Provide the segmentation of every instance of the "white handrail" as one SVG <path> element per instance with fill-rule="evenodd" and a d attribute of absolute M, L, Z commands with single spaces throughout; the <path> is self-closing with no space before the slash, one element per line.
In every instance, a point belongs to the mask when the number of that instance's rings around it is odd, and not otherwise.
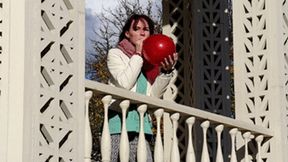
<path fill-rule="evenodd" d="M 188 115 L 194 116 L 196 118 L 204 120 L 209 120 L 211 124 L 215 123 L 216 124 L 221 124 L 225 125 L 225 128 L 238 128 L 238 130 L 243 132 L 248 131 L 255 135 L 260 135 L 261 133 L 265 137 L 273 137 L 273 132 L 268 129 L 261 126 L 258 126 L 242 121 L 219 115 L 205 111 L 197 109 L 196 108 L 183 105 L 177 103 L 143 95 L 120 88 L 115 87 L 105 84 L 90 80 L 86 80 L 85 83 L 86 88 L 95 90 L 100 94 L 106 95 L 107 94 L 111 95 L 115 99 L 129 99 L 131 103 L 136 103 L 141 104 L 145 103 L 148 106 L 149 110 L 154 110 L 160 107 L 165 108 L 165 112 L 175 112 L 182 113 Z"/>

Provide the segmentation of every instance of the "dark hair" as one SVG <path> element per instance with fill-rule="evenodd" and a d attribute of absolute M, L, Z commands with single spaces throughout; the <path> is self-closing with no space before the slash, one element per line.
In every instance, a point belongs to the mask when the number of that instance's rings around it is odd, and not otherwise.
<path fill-rule="evenodd" d="M 134 20 L 135 22 L 135 28 L 136 26 L 141 19 L 143 19 L 148 23 L 150 35 L 153 35 L 154 33 L 154 23 L 152 19 L 147 16 L 143 14 L 139 15 L 140 14 L 133 14 L 133 15 L 129 17 L 122 29 L 122 31 L 119 37 L 119 42 L 123 40 L 125 37 L 126 39 L 125 32 L 129 31 L 131 25 Z"/>

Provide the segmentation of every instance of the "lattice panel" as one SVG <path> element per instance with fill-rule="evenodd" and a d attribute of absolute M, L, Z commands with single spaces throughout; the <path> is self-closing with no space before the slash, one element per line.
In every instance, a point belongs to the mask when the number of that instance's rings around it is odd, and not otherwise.
<path fill-rule="evenodd" d="M 283 0 L 282 4 L 283 18 L 283 35 L 283 39 L 284 57 L 284 63 L 285 75 L 284 73 L 285 79 L 285 92 L 286 98 L 285 103 L 286 107 L 285 108 L 286 112 L 286 116 L 287 132 L 288 135 L 288 2 L 287 0 Z M 287 138 L 288 140 L 288 137 Z"/>
<path fill-rule="evenodd" d="M 193 29 L 191 27 L 192 19 L 192 13 L 191 2 L 184 0 L 171 0 L 169 1 L 163 1 L 164 6 L 163 10 L 164 14 L 163 18 L 164 26 L 166 25 L 170 26 L 171 30 L 164 34 L 168 34 L 177 42 L 176 47 L 179 57 L 176 67 L 178 74 L 176 79 L 175 84 L 178 90 L 177 98 L 174 100 L 178 103 L 192 106 L 193 101 L 192 94 L 192 89 L 193 85 L 192 80 L 192 53 L 193 49 L 191 45 L 192 45 L 193 39 L 192 33 Z M 178 132 L 179 144 L 179 148 L 181 153 L 181 157 L 184 161 L 186 152 L 185 140 L 185 120 L 181 119 L 179 122 Z"/>
<path fill-rule="evenodd" d="M 241 5 L 241 13 L 237 13 L 237 15 L 241 16 L 241 30 L 241 36 L 243 39 L 241 43 L 243 43 L 241 47 L 243 52 L 241 55 L 243 62 L 241 62 L 242 73 L 241 78 L 244 86 L 241 90 L 243 94 L 242 99 L 238 98 L 238 100 L 242 100 L 244 102 L 245 108 L 240 108 L 241 120 L 268 128 L 270 127 L 269 118 L 269 113 L 273 113 L 269 105 L 269 98 L 270 83 L 268 77 L 268 73 L 269 71 L 268 66 L 269 62 L 268 57 L 269 56 L 267 43 L 268 41 L 268 34 L 267 26 L 269 25 L 267 22 L 267 7 L 266 0 L 242 0 L 237 6 Z M 270 147 L 270 141 L 266 141 L 263 145 L 262 152 L 263 160 L 269 160 Z M 251 153 L 256 152 L 255 149 L 257 147 L 250 147 Z M 240 55 L 240 52 L 234 55 Z"/>
<path fill-rule="evenodd" d="M 85 55 L 78 53 L 77 43 L 78 36 L 76 16 L 74 16 L 76 0 L 65 0 L 61 1 L 57 0 L 42 0 L 41 3 L 41 51 L 40 55 L 41 59 L 41 66 L 39 69 L 41 73 L 40 84 L 41 89 L 40 100 L 41 107 L 39 109 L 40 116 L 39 131 L 39 162 L 54 161 L 65 162 L 76 161 L 77 153 L 77 127 L 77 109 L 82 107 L 77 107 L 78 73 L 78 59 L 77 55 Z"/>
<path fill-rule="evenodd" d="M 194 77 L 195 91 L 195 106 L 205 110 L 224 115 L 231 116 L 230 85 L 230 76 L 229 69 L 231 62 L 229 55 L 229 51 L 230 47 L 229 42 L 229 28 L 228 1 L 218 0 L 202 0 L 194 2 L 197 4 L 195 9 L 197 13 L 195 16 L 196 35 L 195 48 L 196 52 L 194 54 L 195 62 L 194 64 L 196 77 Z"/>
<path fill-rule="evenodd" d="M 192 50 L 191 46 L 192 38 L 192 30 L 189 26 L 191 22 L 190 18 L 191 10 L 190 3 L 184 0 L 172 0 L 165 3 L 163 0 L 164 6 L 164 14 L 163 18 L 164 26 L 168 24 L 171 28 L 171 32 L 170 30 L 169 33 L 164 33 L 170 35 L 177 42 L 176 46 L 179 57 L 178 62 L 176 66 L 178 73 L 177 79 L 175 83 L 178 89 L 178 94 L 175 100 L 178 104 L 179 103 L 191 106 L 192 88 L 192 84 L 191 80 L 192 76 L 192 69 L 186 69 L 191 68 Z M 190 82 L 188 85 L 184 83 Z"/>
<path fill-rule="evenodd" d="M 249 120 L 253 123 L 259 125 L 269 128 L 269 121 L 266 115 L 269 110 L 268 98 L 269 82 L 267 75 L 268 71 L 267 67 L 268 63 L 267 56 L 267 37 L 266 24 L 265 1 L 263 0 L 259 1 L 255 1 L 243 0 L 243 9 L 245 18 L 242 25 L 245 30 L 245 39 L 243 43 L 245 50 L 245 63 L 244 63 L 246 75 L 245 78 L 245 85 L 246 89 L 245 93 L 247 94 L 246 102 L 246 111 L 248 115 Z M 258 111 L 261 111 L 261 115 L 259 115 Z"/>
<path fill-rule="evenodd" d="M 229 36 L 230 28 L 229 10 L 228 5 L 229 6 L 228 0 L 194 0 L 195 7 L 194 10 L 195 14 L 194 16 L 195 40 L 194 44 L 195 50 L 193 58 L 194 58 L 194 76 L 193 80 L 194 88 L 194 106 L 207 111 L 231 117 L 232 113 L 231 106 L 231 97 L 230 74 L 229 70 L 231 63 L 229 53 L 230 49 Z M 208 131 L 208 146 L 211 161 L 215 161 L 216 150 L 217 146 L 215 129 L 211 128 Z M 225 146 L 229 146 L 229 137 L 226 131 L 223 135 L 223 141 L 226 141 Z M 225 161 L 228 161 L 227 155 L 231 152 L 224 147 L 227 150 L 223 150 Z M 201 154 L 201 149 L 197 149 L 198 154 Z M 197 148 L 201 148 L 201 144 L 199 143 Z M 199 132 L 197 136 L 202 136 Z M 201 160 L 199 156 L 197 160 Z"/>

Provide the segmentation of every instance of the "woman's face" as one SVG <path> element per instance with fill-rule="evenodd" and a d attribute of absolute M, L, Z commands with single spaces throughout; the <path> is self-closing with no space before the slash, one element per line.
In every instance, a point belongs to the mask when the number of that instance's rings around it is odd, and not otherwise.
<path fill-rule="evenodd" d="M 135 45 L 138 41 L 142 41 L 149 37 L 150 35 L 149 26 L 145 19 L 140 19 L 138 22 L 138 23 L 134 20 L 133 20 L 129 29 L 130 30 L 125 32 L 125 36 L 128 38 L 131 43 Z M 138 24 L 135 24 L 136 23 Z"/>

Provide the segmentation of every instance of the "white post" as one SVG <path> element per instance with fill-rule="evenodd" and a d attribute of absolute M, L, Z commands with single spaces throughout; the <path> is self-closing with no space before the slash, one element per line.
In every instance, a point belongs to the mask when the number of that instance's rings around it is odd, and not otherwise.
<path fill-rule="evenodd" d="M 250 162 L 250 159 L 248 151 L 248 143 L 250 140 L 251 133 L 249 132 L 245 132 L 243 135 L 245 147 L 244 162 Z"/>
<path fill-rule="evenodd" d="M 112 96 L 108 95 L 104 97 L 103 96 L 102 100 L 104 107 L 104 120 L 102 133 L 101 142 L 101 149 L 102 161 L 105 162 L 110 162 L 111 154 L 111 140 L 109 128 L 108 121 L 108 109 L 110 105 L 112 98 Z"/>
<path fill-rule="evenodd" d="M 92 91 L 89 91 L 85 92 L 85 115 L 84 113 L 85 119 L 85 146 L 84 161 L 87 162 L 91 162 L 92 143 L 92 136 L 90 124 L 89 117 L 89 102 L 92 96 Z"/>
<path fill-rule="evenodd" d="M 154 161 L 157 162 L 163 162 L 164 160 L 163 148 L 161 134 L 160 130 L 161 118 L 164 112 L 164 110 L 163 109 L 159 109 L 155 111 L 154 114 L 156 118 L 157 125 L 157 129 L 155 145 L 154 150 Z"/>
<path fill-rule="evenodd" d="M 9 102 L 9 91 L 9 58 L 9 47 L 10 39 L 9 41 L 10 35 L 9 37 L 10 29 L 10 5 L 9 0 L 2 0 L 1 2 L 2 6 L 0 9 L 0 17 L 1 21 L 0 28 L 1 33 L 0 40 L 1 51 L 0 56 L 0 113 L 0 129 L 1 127 L 0 136 L 0 161 L 6 162 L 7 160 L 7 154 L 8 140 L 7 142 L 8 134 L 8 126 L 9 106 L 8 108 Z"/>
<path fill-rule="evenodd" d="M 137 162 L 146 162 L 147 160 L 147 149 L 145 137 L 144 132 L 144 113 L 145 113 L 147 109 L 147 105 L 145 104 L 141 105 L 140 105 L 137 110 L 139 112 L 140 120 L 140 129 L 138 142 L 137 153 Z"/>
<path fill-rule="evenodd" d="M 237 162 L 237 158 L 235 148 L 236 150 L 235 145 L 236 139 L 236 135 L 238 131 L 238 129 L 236 128 L 234 128 L 230 130 L 229 133 L 231 137 L 231 153 L 230 162 Z"/>
<path fill-rule="evenodd" d="M 1 50 L 0 63 L 0 103 L 1 119 L 0 123 L 1 130 L 0 139 L 0 162 L 45 161 L 65 161 L 69 160 L 76 161 L 84 161 L 84 108 L 84 55 L 85 51 L 84 34 L 84 1 L 69 0 L 59 1 L 55 1 L 52 5 L 49 1 L 29 0 L 1 0 L 0 4 L 1 20 L 0 24 L 1 38 L 8 38 L 4 42 L 0 41 Z M 2 98 L 5 97 L 5 108 L 3 109 Z M 54 28 L 46 29 L 49 25 L 53 25 Z M 44 18 L 43 13 L 51 14 Z M 5 83 L 6 88 L 2 88 L 2 83 Z M 48 19 L 50 20 L 50 24 L 46 24 Z M 6 70 L 3 76 L 2 70 Z M 2 123 L 2 115 L 5 116 Z M 3 128 L 1 124 L 6 124 Z"/>
<path fill-rule="evenodd" d="M 224 162 L 222 150 L 221 143 L 221 135 L 224 128 L 224 125 L 220 124 L 222 125 L 218 125 L 215 129 L 217 133 L 217 143 L 218 141 L 217 146 L 217 151 L 216 158 L 216 162 Z"/>
<path fill-rule="evenodd" d="M 120 141 L 120 161 L 123 162 L 129 162 L 129 141 L 126 126 L 126 116 L 128 108 L 129 108 L 130 102 L 129 100 L 125 100 L 120 103 L 120 106 L 122 110 L 122 127 Z"/>
<path fill-rule="evenodd" d="M 288 26 L 287 22 L 288 18 L 288 4 L 287 0 L 250 0 L 233 0 L 233 26 L 234 68 L 235 102 L 235 109 L 236 119 L 255 124 L 264 127 L 269 128 L 274 134 L 272 138 L 264 141 L 262 152 L 262 156 L 265 157 L 267 162 L 278 162 L 287 161 L 288 157 L 287 151 L 288 149 L 288 139 L 287 114 L 288 100 L 287 96 L 288 92 L 288 75 L 287 77 L 288 64 L 287 60 L 288 46 L 287 38 L 288 30 Z M 238 147 L 242 147 L 243 143 L 237 142 Z"/>
<path fill-rule="evenodd" d="M 258 135 L 260 136 L 257 136 L 255 140 L 256 140 L 257 144 L 258 153 L 257 156 L 257 162 L 262 162 L 261 149 L 261 144 L 264 138 L 264 136 L 262 135 Z"/>
<path fill-rule="evenodd" d="M 171 118 L 173 126 L 173 138 L 171 152 L 171 156 L 170 161 L 173 162 L 180 162 L 180 154 L 178 146 L 177 130 L 178 128 L 178 121 L 180 117 L 180 114 L 179 113 L 175 113 L 171 115 Z"/>
<path fill-rule="evenodd" d="M 186 156 L 186 162 L 195 162 L 195 154 L 193 145 L 192 132 L 192 128 L 195 121 L 195 117 L 188 117 L 190 118 L 186 119 L 186 121 L 188 128 L 188 144 Z"/>
<path fill-rule="evenodd" d="M 170 159 L 171 151 L 173 136 L 173 128 L 172 123 L 170 119 L 170 114 L 166 112 L 164 112 L 163 117 L 163 125 L 164 133 L 163 137 L 164 141 L 163 146 L 164 144 L 164 162 L 171 162 Z"/>
<path fill-rule="evenodd" d="M 201 162 L 210 162 L 209 151 L 208 153 L 207 138 L 207 131 L 210 125 L 210 122 L 208 121 L 206 121 L 201 124 L 201 125 L 203 132 L 203 140 L 202 151 L 201 158 Z"/>

